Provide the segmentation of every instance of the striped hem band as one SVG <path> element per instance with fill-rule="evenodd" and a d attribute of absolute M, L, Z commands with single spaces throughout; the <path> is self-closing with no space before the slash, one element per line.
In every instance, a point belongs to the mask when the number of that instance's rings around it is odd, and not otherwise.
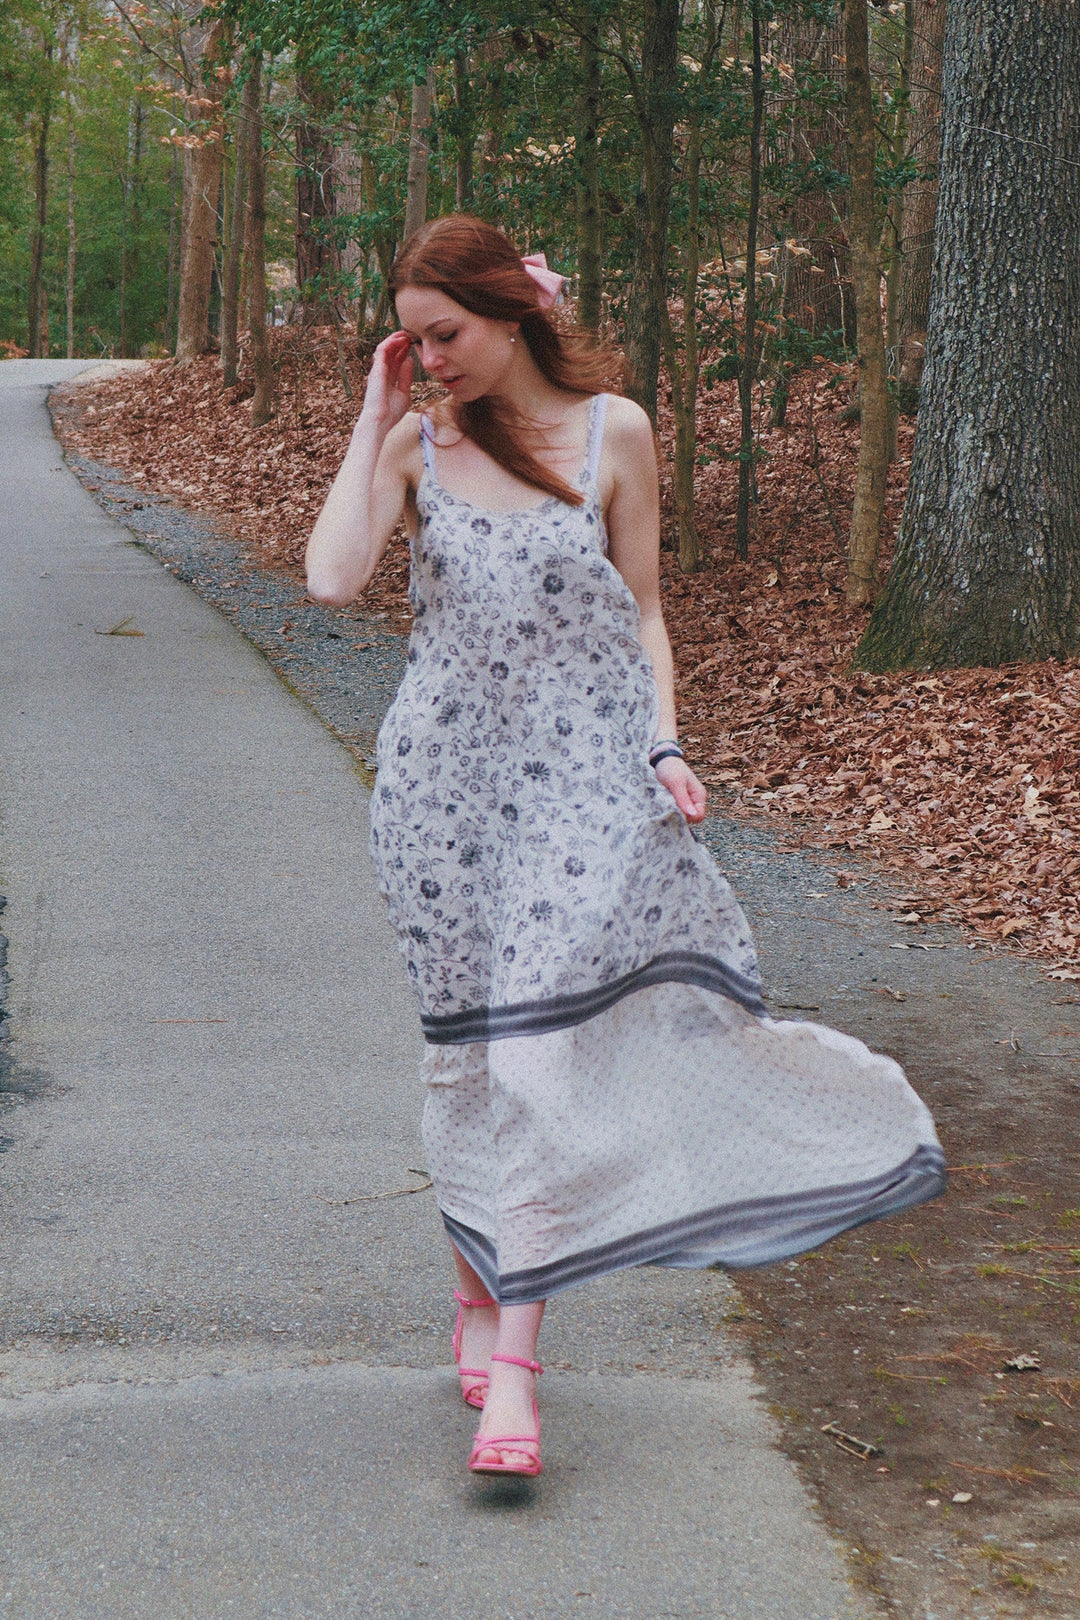
<path fill-rule="evenodd" d="M 450 1239 L 500 1304 L 514 1305 L 538 1302 L 571 1287 L 628 1267 L 645 1264 L 682 1268 L 718 1265 L 731 1269 L 743 1269 L 771 1263 L 813 1250 L 845 1230 L 913 1207 L 945 1192 L 945 1156 L 937 1145 L 922 1144 L 903 1164 L 874 1178 L 842 1186 L 721 1206 L 528 1270 L 499 1275 L 495 1248 L 489 1238 L 442 1213 Z"/>
<path fill-rule="evenodd" d="M 456 1044 L 541 1034 L 575 1026 L 610 1008 L 625 996 L 644 987 L 665 982 L 683 982 L 723 994 L 757 1016 L 767 1015 L 759 983 L 746 977 L 717 958 L 691 952 L 666 952 L 615 980 L 586 991 L 500 1007 L 477 1007 L 444 1017 L 422 1016 L 424 1039 L 433 1044 Z"/>

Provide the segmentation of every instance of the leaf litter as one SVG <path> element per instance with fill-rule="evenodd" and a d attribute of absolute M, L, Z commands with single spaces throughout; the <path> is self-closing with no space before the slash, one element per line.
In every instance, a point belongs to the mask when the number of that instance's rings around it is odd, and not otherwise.
<path fill-rule="evenodd" d="M 783 428 L 763 427 L 756 528 L 748 562 L 732 560 L 738 468 L 728 457 L 739 432 L 733 384 L 703 391 L 699 407 L 698 517 L 710 564 L 701 574 L 683 576 L 671 548 L 662 553 L 664 605 L 676 659 L 680 728 L 691 760 L 729 813 L 778 819 L 799 842 L 872 860 L 906 885 L 900 912 L 910 926 L 958 922 L 979 938 L 1043 959 L 1053 978 L 1080 982 L 1080 660 L 868 677 L 849 668 L 868 615 L 844 601 L 845 568 L 833 524 L 851 511 L 858 428 L 843 421 L 852 372 L 825 364 L 798 377 Z M 167 361 L 79 387 L 64 427 L 65 442 L 182 504 L 210 512 L 250 548 L 255 562 L 299 572 L 306 537 L 348 443 L 363 385 L 364 362 L 350 360 L 354 400 L 343 397 L 334 333 L 316 329 L 303 360 L 303 408 L 295 409 L 296 336 L 275 333 L 281 382 L 280 414 L 264 428 L 252 428 L 243 385 L 224 391 L 213 356 L 180 368 Z M 363 601 L 399 633 L 409 629 L 407 545 L 399 534 Z M 898 520 L 909 470 L 913 424 L 901 421 L 898 459 L 890 470 L 885 529 L 891 535 Z M 659 438 L 669 450 L 673 429 L 669 400 L 662 402 Z M 664 472 L 665 525 L 672 528 L 670 477 Z"/>

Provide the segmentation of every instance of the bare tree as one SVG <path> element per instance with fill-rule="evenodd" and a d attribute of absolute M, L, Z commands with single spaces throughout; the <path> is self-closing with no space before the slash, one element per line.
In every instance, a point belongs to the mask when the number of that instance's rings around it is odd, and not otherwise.
<path fill-rule="evenodd" d="M 881 282 L 877 214 L 875 198 L 876 133 L 869 66 L 868 14 L 866 0 L 846 0 L 845 30 L 849 157 L 851 178 L 849 212 L 852 269 L 856 305 L 860 436 L 855 495 L 848 546 L 847 599 L 854 604 L 871 602 L 878 592 L 878 561 L 888 462 L 887 443 L 887 384 L 881 310 Z"/>
<path fill-rule="evenodd" d="M 407 241 L 424 222 L 427 216 L 427 196 L 430 150 L 428 134 L 435 88 L 434 66 L 429 64 L 423 78 L 415 83 L 412 90 L 406 200 L 403 239 Z"/>
<path fill-rule="evenodd" d="M 223 85 L 217 69 L 225 67 L 228 37 L 225 24 L 217 17 L 208 30 L 198 63 L 196 92 L 188 97 L 189 109 L 198 126 L 184 146 L 183 165 L 184 193 L 181 238 L 176 360 L 182 363 L 196 358 L 210 348 L 209 310 L 218 228 L 218 208 L 222 174 L 223 148 L 221 112 Z"/>
<path fill-rule="evenodd" d="M 945 24 L 945 0 L 914 0 L 914 11 L 908 154 L 918 163 L 919 177 L 906 188 L 899 297 L 900 379 L 901 387 L 918 388 L 923 373 L 930 295 L 934 224 L 937 203 L 941 118 L 942 58 Z"/>
<path fill-rule="evenodd" d="M 267 297 L 265 243 L 266 211 L 266 171 L 262 121 L 262 57 L 258 52 L 253 57 L 244 92 L 244 121 L 248 138 L 247 166 L 248 176 L 245 255 L 247 262 L 248 298 L 248 323 L 255 380 L 255 391 L 251 408 L 251 416 L 254 426 L 261 426 L 270 420 L 274 410 L 275 380 L 267 333 Z"/>

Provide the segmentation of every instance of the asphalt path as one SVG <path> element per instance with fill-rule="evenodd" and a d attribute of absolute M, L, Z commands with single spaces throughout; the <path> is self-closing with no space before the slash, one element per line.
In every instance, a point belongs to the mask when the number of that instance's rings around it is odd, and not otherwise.
<path fill-rule="evenodd" d="M 472 1480 L 463 1467 L 472 1425 L 449 1368 L 450 1274 L 430 1191 L 423 1191 L 417 1017 L 365 855 L 367 790 L 355 760 L 234 627 L 138 547 L 66 470 L 47 419 L 46 390 L 81 363 L 16 361 L 0 364 L 0 873 L 9 968 L 0 1168 L 1 1615 L 28 1620 L 218 1620 L 218 1616 L 474 1620 L 834 1620 L 871 1613 L 776 1441 L 772 1422 L 723 1328 L 733 1293 L 721 1274 L 636 1271 L 558 1300 L 544 1329 L 544 1477 L 534 1484 Z"/>

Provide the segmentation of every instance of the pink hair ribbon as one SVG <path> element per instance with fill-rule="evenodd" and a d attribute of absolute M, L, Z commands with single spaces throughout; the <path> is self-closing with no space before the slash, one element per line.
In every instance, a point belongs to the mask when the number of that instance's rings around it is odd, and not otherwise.
<path fill-rule="evenodd" d="M 521 262 L 525 271 L 536 284 L 538 305 L 542 309 L 550 309 L 557 301 L 567 278 L 548 268 L 545 253 L 537 253 L 523 257 Z"/>

